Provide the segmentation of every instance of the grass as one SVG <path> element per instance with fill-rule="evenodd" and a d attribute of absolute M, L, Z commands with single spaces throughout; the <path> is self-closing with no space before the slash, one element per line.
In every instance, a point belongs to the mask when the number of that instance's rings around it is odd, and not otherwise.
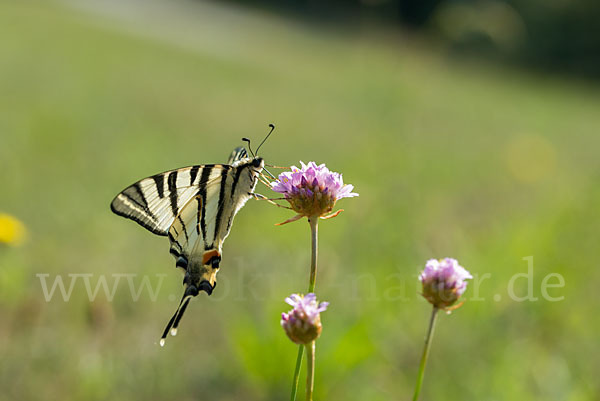
<path fill-rule="evenodd" d="M 598 161 L 600 92 L 597 86 L 453 60 L 436 50 L 389 33 L 346 33 L 294 23 L 269 14 L 209 4 L 133 5 L 129 14 L 112 7 L 109 14 L 48 2 L 0 3 L 0 176 L 3 187 L 0 211 L 20 217 L 29 229 L 29 240 L 20 248 L 0 248 L 0 356 L 0 399 L 47 400 L 221 399 L 279 400 L 288 396 L 296 349 L 278 325 L 284 297 L 307 287 L 310 233 L 305 222 L 274 228 L 273 224 L 291 216 L 264 203 L 250 202 L 241 212 L 226 243 L 218 289 L 212 297 L 194 300 L 177 336 L 162 349 L 156 343 L 176 304 L 168 295 L 181 296 L 181 282 L 165 240 L 111 214 L 108 206 L 115 193 L 141 177 L 187 164 L 223 162 L 244 135 L 259 141 L 272 121 L 278 130 L 260 152 L 271 164 L 286 165 L 313 159 L 343 173 L 361 197 L 339 202 L 345 213 L 320 225 L 320 269 L 316 292 L 332 306 L 323 316 L 324 332 L 318 343 L 315 399 L 376 400 L 408 399 L 412 392 L 430 308 L 417 294 L 416 276 L 427 258 L 453 256 L 476 275 L 491 274 L 479 286 L 479 302 L 470 287 L 465 305 L 450 316 L 440 316 L 422 393 L 424 400 L 593 400 L 600 391 L 594 372 L 598 371 L 595 285 L 600 279 L 595 263 L 599 217 Z M 91 273 L 93 285 L 101 274 L 148 274 L 154 284 L 166 273 L 156 303 L 144 295 L 134 303 L 124 280 L 111 303 L 103 294 L 90 303 L 80 281 L 70 302 L 44 300 L 38 274 Z M 526 256 L 534 256 L 534 296 L 541 298 L 540 286 L 546 274 L 561 273 L 566 285 L 548 292 L 564 301 L 515 302 L 508 297 L 507 286 L 513 274 L 527 272 Z M 524 278 L 515 285 L 519 296 L 527 291 Z"/>

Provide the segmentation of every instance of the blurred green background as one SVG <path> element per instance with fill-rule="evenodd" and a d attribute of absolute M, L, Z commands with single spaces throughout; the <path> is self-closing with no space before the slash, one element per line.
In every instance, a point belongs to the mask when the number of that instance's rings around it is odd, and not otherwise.
<path fill-rule="evenodd" d="M 385 24 L 362 25 L 354 30 L 241 4 L 150 0 L 146 2 L 0 2 L 0 211 L 21 219 L 29 234 L 21 246 L 0 245 L 0 400 L 288 400 L 296 349 L 278 326 L 286 295 L 307 289 L 310 235 L 306 222 L 274 227 L 292 215 L 266 203 L 250 201 L 240 213 L 225 244 L 219 286 L 210 298 L 203 294 L 191 303 L 178 335 L 159 348 L 158 339 L 181 294 L 181 276 L 168 252 L 168 242 L 111 213 L 108 204 L 119 191 L 140 178 L 169 169 L 200 163 L 224 162 L 243 135 L 260 141 L 272 121 L 278 129 L 260 151 L 268 163 L 285 166 L 313 160 L 343 173 L 361 197 L 339 201 L 345 213 L 320 225 L 320 267 L 316 293 L 332 305 L 323 315 L 324 332 L 317 345 L 316 400 L 405 400 L 411 398 L 430 308 L 418 294 L 417 275 L 427 259 L 454 256 L 483 282 L 470 284 L 463 308 L 439 319 L 422 395 L 423 400 L 599 400 L 600 382 L 597 258 L 599 211 L 600 86 L 573 75 L 553 75 L 450 55 L 442 44 Z M 93 288 L 104 274 L 111 288 L 116 274 L 133 274 L 136 288 L 146 275 L 154 287 L 161 283 L 155 303 L 145 290 L 135 302 L 123 277 L 111 302 L 102 290 L 92 303 L 80 277 L 67 303 L 57 291 L 47 303 L 38 274 L 48 274 L 49 286 L 59 274 L 69 286 L 71 274 L 90 274 Z M 533 294 L 539 300 L 518 302 L 508 295 L 511 276 L 527 272 L 529 256 L 533 256 Z M 565 288 L 551 288 L 549 295 L 565 298 L 555 303 L 542 298 L 541 283 L 550 272 L 564 276 Z M 517 279 L 514 291 L 522 297 L 528 291 L 526 278 Z"/>

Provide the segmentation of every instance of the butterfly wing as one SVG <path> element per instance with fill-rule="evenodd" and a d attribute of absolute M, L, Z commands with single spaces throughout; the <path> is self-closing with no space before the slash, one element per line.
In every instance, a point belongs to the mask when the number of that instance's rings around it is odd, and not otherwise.
<path fill-rule="evenodd" d="M 248 153 L 244 147 L 236 147 L 232 152 L 229 157 L 227 164 L 232 165 L 237 162 L 238 162 L 249 157 Z"/>
<path fill-rule="evenodd" d="M 234 216 L 250 197 L 263 166 L 262 159 L 249 159 L 244 148 L 236 148 L 229 157 L 233 165 L 224 164 L 192 166 L 165 172 L 143 179 L 129 186 L 115 197 L 111 204 L 111 209 L 117 214 L 135 221 L 153 233 L 169 237 L 171 244 L 171 252 L 177 260 L 177 265 L 181 267 L 187 266 L 193 258 L 194 265 L 207 265 L 213 257 L 218 257 L 217 261 L 211 261 L 218 267 L 222 245 L 230 230 Z M 214 285 L 214 278 L 210 283 Z"/>
<path fill-rule="evenodd" d="M 199 165 L 181 168 L 161 173 L 141 180 L 133 184 L 117 195 L 111 204 L 112 211 L 118 215 L 134 220 L 148 230 L 158 235 L 166 236 L 170 227 L 179 213 L 187 203 L 199 194 L 203 187 L 207 188 L 214 184 L 230 169 L 232 164 L 240 164 L 249 157 L 245 148 L 239 147 L 233 150 L 226 165 Z"/>
<path fill-rule="evenodd" d="M 235 215 L 251 197 L 264 163 L 261 158 L 248 159 L 246 149 L 238 148 L 232 152 L 229 160 L 232 165 L 198 165 L 164 172 L 141 180 L 128 187 L 116 196 L 111 204 L 112 212 L 135 221 L 153 233 L 169 237 L 171 244 L 170 252 L 177 260 L 176 265 L 185 270 L 185 292 L 177 310 L 169 322 L 161 339 L 161 346 L 170 329 L 174 335 L 180 320 L 191 298 L 203 289 L 210 295 L 216 284 L 216 275 L 221 259 L 222 244 L 228 235 Z"/>
<path fill-rule="evenodd" d="M 220 178 L 220 171 L 229 166 L 217 165 L 199 165 L 172 170 L 142 179 L 126 188 L 114 198 L 111 204 L 111 210 L 118 215 L 134 220 L 148 230 L 158 235 L 166 236 L 171 225 L 182 208 L 193 198 L 197 195 L 201 188 Z"/>

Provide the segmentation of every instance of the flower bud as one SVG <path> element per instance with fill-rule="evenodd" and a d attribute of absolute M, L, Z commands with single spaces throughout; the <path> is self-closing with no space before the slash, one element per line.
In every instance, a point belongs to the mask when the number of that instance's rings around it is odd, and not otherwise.
<path fill-rule="evenodd" d="M 304 296 L 297 294 L 293 294 L 289 297 L 285 301 L 294 308 L 287 313 L 282 313 L 281 325 L 288 336 L 295 344 L 308 344 L 317 339 L 320 335 L 322 330 L 322 326 L 320 318 L 320 312 L 325 311 L 329 302 L 318 303 L 314 293 L 310 293 Z"/>
<path fill-rule="evenodd" d="M 422 294 L 435 308 L 445 309 L 454 304 L 462 295 L 466 289 L 467 283 L 465 280 L 473 278 L 468 271 L 458 264 L 457 260 L 450 258 L 446 258 L 441 260 L 432 259 L 427 262 L 424 270 L 421 274 L 419 278 L 422 284 Z"/>

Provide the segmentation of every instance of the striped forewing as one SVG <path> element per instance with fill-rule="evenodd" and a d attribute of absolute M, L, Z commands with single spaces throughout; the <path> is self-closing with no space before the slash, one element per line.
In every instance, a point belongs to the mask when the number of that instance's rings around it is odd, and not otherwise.
<path fill-rule="evenodd" d="M 205 200 L 214 193 L 215 188 L 219 188 L 221 179 L 232 167 L 227 165 L 202 165 L 182 168 L 161 173 L 141 180 L 128 187 L 116 196 L 111 204 L 111 208 L 114 213 L 133 220 L 152 232 L 159 235 L 168 235 L 169 229 L 184 207 L 198 195 L 203 199 L 203 205 L 211 206 Z"/>

